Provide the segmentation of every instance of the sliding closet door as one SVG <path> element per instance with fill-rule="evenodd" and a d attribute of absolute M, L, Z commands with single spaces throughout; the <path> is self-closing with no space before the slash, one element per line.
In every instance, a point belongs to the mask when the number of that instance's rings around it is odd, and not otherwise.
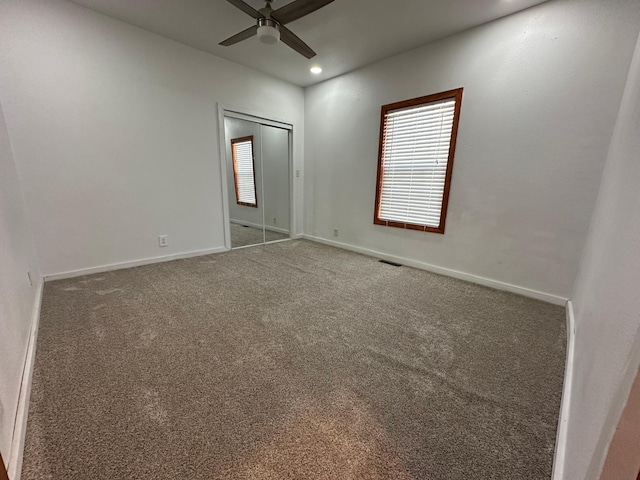
<path fill-rule="evenodd" d="M 290 183 L 289 130 L 266 125 L 261 125 L 263 176 L 264 213 L 265 238 L 267 242 L 286 239 L 290 238 L 290 218 L 291 214 L 290 197 Z"/>
<path fill-rule="evenodd" d="M 225 117 L 224 124 L 225 125 L 228 197 L 231 241 L 231 248 L 260 244 L 265 242 L 263 193 L 262 186 L 262 170 L 261 125 L 250 121 Z"/>
<path fill-rule="evenodd" d="M 224 118 L 226 153 L 226 169 L 229 211 L 231 247 L 235 248 L 289 239 L 291 230 L 291 125 L 237 113 L 228 113 Z"/>

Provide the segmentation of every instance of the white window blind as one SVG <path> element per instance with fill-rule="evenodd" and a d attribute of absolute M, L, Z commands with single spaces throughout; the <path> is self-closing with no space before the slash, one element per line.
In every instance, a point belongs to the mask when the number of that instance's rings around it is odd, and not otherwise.
<path fill-rule="evenodd" d="M 232 140 L 232 154 L 233 158 L 237 203 L 242 205 L 257 206 L 255 180 L 253 154 L 253 143 L 252 139 Z"/>
<path fill-rule="evenodd" d="M 377 212 L 377 220 L 384 222 L 394 222 L 437 229 L 441 227 L 441 217 L 449 164 L 449 157 L 456 107 L 457 95 L 452 97 L 411 106 L 387 110 L 383 117 L 381 158 Z"/>

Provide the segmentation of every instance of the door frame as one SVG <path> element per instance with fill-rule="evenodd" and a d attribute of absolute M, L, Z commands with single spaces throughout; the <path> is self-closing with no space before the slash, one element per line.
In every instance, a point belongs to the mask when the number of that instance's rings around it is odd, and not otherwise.
<path fill-rule="evenodd" d="M 297 162 L 294 161 L 294 136 L 296 132 L 295 122 L 284 119 L 278 119 L 271 115 L 225 104 L 218 102 L 218 130 L 222 200 L 223 212 L 224 244 L 226 250 L 231 250 L 230 221 L 227 174 L 226 142 L 231 140 L 226 138 L 224 124 L 225 117 L 249 121 L 264 125 L 285 129 L 289 131 L 288 139 L 289 161 L 289 239 L 297 238 L 297 218 L 298 206 L 295 200 L 298 196 L 294 179 L 298 177 L 297 173 L 301 169 L 296 167 Z"/>
<path fill-rule="evenodd" d="M 4 463 L 1 452 L 0 453 L 0 480 L 9 480 L 7 470 Z"/>

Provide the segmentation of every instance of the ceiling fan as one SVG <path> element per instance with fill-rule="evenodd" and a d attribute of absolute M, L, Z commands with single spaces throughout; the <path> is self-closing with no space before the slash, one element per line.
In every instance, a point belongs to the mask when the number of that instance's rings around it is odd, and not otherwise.
<path fill-rule="evenodd" d="M 330 3 L 335 0 L 296 0 L 276 10 L 272 9 L 271 4 L 273 0 L 266 0 L 266 5 L 261 10 L 256 10 L 242 0 L 226 0 L 230 3 L 257 20 L 255 25 L 221 42 L 221 46 L 229 46 L 251 37 L 257 35 L 262 42 L 268 44 L 275 44 L 280 40 L 297 52 L 309 59 L 317 55 L 309 46 L 284 25 L 309 14 Z"/>

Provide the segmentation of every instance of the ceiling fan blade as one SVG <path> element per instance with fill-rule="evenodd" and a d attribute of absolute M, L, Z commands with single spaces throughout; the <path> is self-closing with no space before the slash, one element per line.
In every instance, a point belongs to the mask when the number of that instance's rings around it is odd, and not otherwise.
<path fill-rule="evenodd" d="M 230 3 L 239 9 L 256 19 L 263 18 L 262 14 L 249 5 L 242 0 L 226 0 Z"/>
<path fill-rule="evenodd" d="M 253 26 L 221 42 L 220 41 L 220 45 L 229 46 L 256 35 L 258 27 L 257 26 Z"/>
<path fill-rule="evenodd" d="M 315 56 L 317 54 L 310 47 L 297 36 L 287 28 L 281 25 L 280 27 L 281 41 L 283 42 L 297 52 L 309 59 Z"/>
<path fill-rule="evenodd" d="M 289 23 L 313 12 L 321 8 L 334 1 L 335 0 L 296 0 L 272 12 L 271 17 L 281 25 Z"/>

